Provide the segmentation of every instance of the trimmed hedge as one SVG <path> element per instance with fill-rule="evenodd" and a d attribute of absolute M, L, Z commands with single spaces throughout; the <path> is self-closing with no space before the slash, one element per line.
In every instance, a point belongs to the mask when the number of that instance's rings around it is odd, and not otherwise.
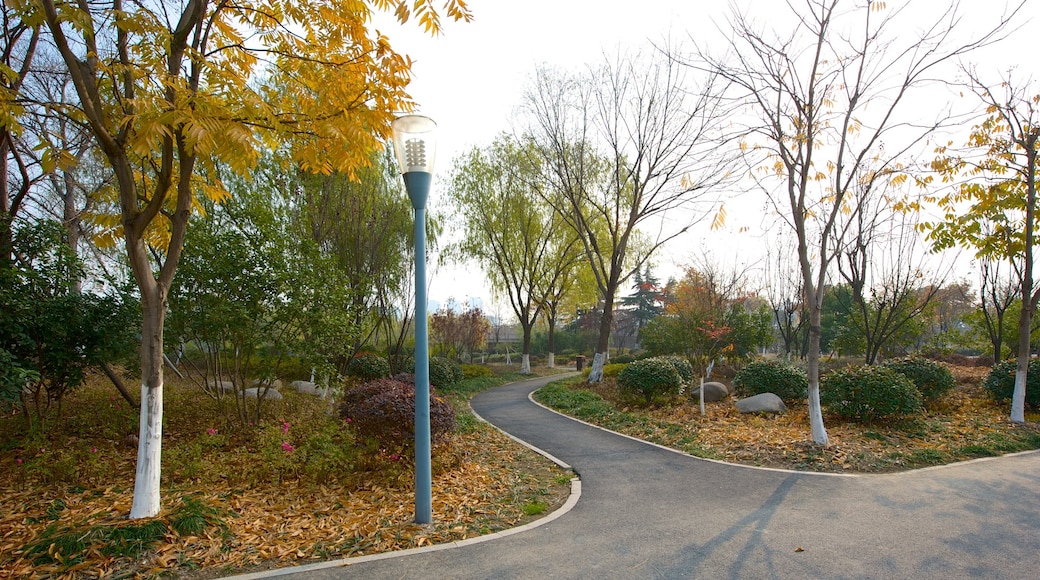
<path fill-rule="evenodd" d="M 429 361 L 429 377 L 431 384 L 437 387 L 451 387 L 462 381 L 464 377 L 462 367 L 454 361 L 441 357 L 431 357 Z"/>
<path fill-rule="evenodd" d="M 1010 401 L 1013 395 L 1015 375 L 1017 364 L 1014 360 L 999 362 L 992 367 L 984 382 L 983 386 L 996 401 Z M 1040 408 L 1040 359 L 1031 359 L 1028 365 L 1026 383 L 1026 396 L 1025 401 L 1026 405 L 1033 409 Z"/>
<path fill-rule="evenodd" d="M 629 363 L 612 363 L 604 365 L 603 370 L 603 374 L 604 378 L 617 378 L 620 374 Z M 591 371 L 590 366 L 585 371 Z M 588 377 L 588 372 L 586 372 L 584 376 Z"/>
<path fill-rule="evenodd" d="M 386 358 L 374 353 L 360 353 L 349 362 L 346 371 L 347 375 L 360 378 L 364 380 L 372 380 L 382 378 L 390 377 L 390 365 Z"/>
<path fill-rule="evenodd" d="M 442 357 L 431 357 L 428 364 L 429 378 L 430 382 L 433 386 L 445 388 L 453 386 L 464 379 L 464 375 L 462 366 L 456 362 Z M 414 374 L 414 358 L 409 357 L 407 360 L 403 361 L 399 369 L 399 373 L 405 373 Z"/>
<path fill-rule="evenodd" d="M 834 371 L 821 378 L 820 394 L 821 404 L 831 412 L 841 417 L 859 422 L 870 422 L 917 413 L 923 409 L 922 395 L 910 379 L 890 368 L 882 365 L 850 367 Z"/>
<path fill-rule="evenodd" d="M 808 381 L 804 371 L 788 363 L 772 360 L 757 360 L 749 363 L 736 373 L 733 380 L 734 394 L 742 398 L 765 393 L 773 393 L 787 403 L 807 399 Z"/>
<path fill-rule="evenodd" d="M 692 364 L 684 357 L 676 355 L 664 355 L 666 356 L 656 357 L 664 360 L 673 366 L 673 367 L 679 375 L 682 383 L 685 384 L 690 384 L 694 378 L 694 370 Z"/>
<path fill-rule="evenodd" d="M 947 367 L 933 360 L 917 356 L 910 356 L 885 362 L 883 366 L 890 368 L 911 380 L 921 394 L 925 401 L 934 401 L 953 389 L 956 384 L 952 374 Z"/>
<path fill-rule="evenodd" d="M 494 372 L 490 367 L 479 364 L 464 364 L 460 365 L 463 375 L 463 379 L 487 377 L 494 376 Z"/>
<path fill-rule="evenodd" d="M 618 382 L 619 390 L 624 394 L 634 395 L 635 394 L 641 395 L 649 406 L 655 396 L 664 395 L 674 395 L 679 393 L 682 382 L 682 378 L 670 362 L 661 358 L 650 358 L 635 361 L 627 365 L 618 376 Z"/>
<path fill-rule="evenodd" d="M 382 378 L 348 388 L 344 393 L 340 405 L 340 415 L 345 420 L 349 420 L 351 425 L 360 436 L 373 439 L 384 449 L 409 448 L 414 445 L 415 392 L 413 384 L 394 379 Z M 454 407 L 431 390 L 430 397 L 430 420 L 431 440 L 436 443 L 443 442 L 455 429 L 456 419 Z"/>

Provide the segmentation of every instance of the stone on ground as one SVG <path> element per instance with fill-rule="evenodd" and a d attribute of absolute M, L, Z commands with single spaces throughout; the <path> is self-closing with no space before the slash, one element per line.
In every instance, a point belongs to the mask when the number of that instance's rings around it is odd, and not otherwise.
<path fill-rule="evenodd" d="M 704 390 L 704 402 L 716 402 L 724 400 L 730 394 L 727 388 L 724 384 L 714 381 L 705 382 L 703 386 Z M 691 390 L 691 397 L 696 400 L 699 400 L 701 387 L 697 386 Z"/>
<path fill-rule="evenodd" d="M 757 395 L 740 400 L 736 402 L 737 409 L 742 413 L 785 413 L 787 409 L 781 398 L 772 393 L 762 393 Z"/>

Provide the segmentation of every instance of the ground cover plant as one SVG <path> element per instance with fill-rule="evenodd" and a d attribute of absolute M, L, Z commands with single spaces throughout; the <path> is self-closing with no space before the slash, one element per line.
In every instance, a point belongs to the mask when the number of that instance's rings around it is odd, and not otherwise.
<path fill-rule="evenodd" d="M 438 396 L 454 405 L 456 425 L 452 433 L 439 438 L 434 448 L 434 526 L 412 524 L 414 499 L 412 461 L 408 446 L 387 446 L 364 436 L 323 399 L 284 390 L 284 400 L 269 403 L 265 420 L 245 426 L 221 413 L 218 405 L 189 384 L 172 378 L 167 384 L 163 463 L 164 509 L 157 518 L 130 521 L 138 411 L 129 407 L 102 377 L 91 377 L 85 386 L 70 395 L 60 417 L 54 415 L 39 429 L 28 433 L 21 416 L 8 407 L 0 421 L 0 578 L 107 577 L 176 575 L 191 578 L 208 578 L 246 571 L 449 542 L 512 527 L 560 506 L 570 492 L 570 475 L 471 416 L 467 402 L 471 394 L 521 377 L 495 368 L 496 372 L 460 382 L 454 389 L 437 389 Z"/>
<path fill-rule="evenodd" d="M 805 401 L 787 401 L 789 411 L 782 415 L 740 414 L 730 400 L 708 404 L 706 416 L 701 416 L 697 403 L 680 396 L 648 406 L 630 403 L 613 380 L 591 385 L 579 379 L 553 383 L 534 394 L 537 400 L 564 413 L 613 430 L 703 457 L 750 465 L 823 472 L 854 473 L 877 473 L 903 470 L 1040 448 L 1040 413 L 1027 414 L 1027 423 L 1019 426 L 1008 421 L 1006 405 L 990 396 L 983 384 L 990 371 L 987 367 L 951 367 L 956 386 L 926 404 L 920 412 L 887 420 L 868 422 L 842 418 L 826 411 L 830 446 L 819 446 L 810 441 L 808 415 Z"/>

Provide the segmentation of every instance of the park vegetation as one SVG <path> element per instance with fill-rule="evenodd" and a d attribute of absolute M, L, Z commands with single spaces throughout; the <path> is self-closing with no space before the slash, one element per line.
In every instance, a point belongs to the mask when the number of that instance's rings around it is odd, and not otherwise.
<path fill-rule="evenodd" d="M 1030 80 L 963 62 L 1011 34 L 1021 3 L 967 31 L 957 4 L 922 15 L 892 3 L 815 0 L 788 5 L 783 20 L 763 23 L 734 7 L 724 46 L 666 44 L 611 52 L 579 71 L 539 66 L 520 98 L 515 127 L 453 160 L 443 206 L 427 220 L 429 243 L 447 259 L 477 262 L 506 310 L 450 301 L 430 316 L 431 417 L 440 482 L 461 508 L 434 531 L 406 528 L 401 511 L 376 513 L 407 494 L 414 380 L 413 217 L 386 141 L 394 114 L 415 108 L 407 92 L 411 62 L 371 27 L 372 13 L 384 10 L 438 35 L 442 18 L 467 21 L 473 16 L 462 0 L 213 3 L 63 4 L 48 0 L 13 0 L 4 6 L 0 85 L 0 487 L 11 510 L 0 522 L 0 564 L 31 574 L 71 574 L 77 566 L 129 573 L 353 554 L 456 539 L 515 522 L 540 489 L 568 478 L 521 457 L 465 412 L 466 396 L 510 378 L 591 361 L 579 388 L 552 387 L 544 401 L 595 422 L 708 457 L 795 468 L 874 471 L 934 464 L 1040 446 L 1034 423 L 1040 398 L 1035 250 L 1039 90 Z M 291 486 L 327 499 L 340 492 L 369 497 L 348 509 L 374 518 L 320 520 L 355 532 L 345 544 L 297 543 L 286 553 L 260 553 L 243 522 Z M 722 265 L 709 249 L 691 253 L 675 278 L 658 278 L 661 252 L 698 224 L 727 227 L 725 198 L 738 189 L 763 193 L 769 250 L 763 263 Z M 739 398 L 772 391 L 791 409 L 782 418 L 743 417 L 724 404 L 701 416 L 689 396 L 701 379 L 726 381 Z M 921 118 L 911 103 L 934 96 L 937 78 L 957 79 L 963 96 Z M 502 473 L 523 480 L 494 453 L 538 470 L 542 479 L 506 490 L 494 480 Z M 977 279 L 953 279 L 943 251 L 970 250 Z M 476 516 L 488 502 L 507 506 L 491 521 Z"/>

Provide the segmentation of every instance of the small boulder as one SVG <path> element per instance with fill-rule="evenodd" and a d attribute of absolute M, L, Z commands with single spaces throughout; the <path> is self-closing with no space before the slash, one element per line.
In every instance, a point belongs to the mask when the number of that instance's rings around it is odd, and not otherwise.
<path fill-rule="evenodd" d="M 263 388 L 252 387 L 244 390 L 242 395 L 246 398 L 256 398 L 261 397 L 266 400 L 282 400 L 283 398 L 282 394 L 273 388 L 266 389 L 266 393 Z"/>
<path fill-rule="evenodd" d="M 309 381 L 296 380 L 290 383 L 290 387 L 302 394 L 317 395 L 319 396 L 324 394 L 324 389 Z"/>
<path fill-rule="evenodd" d="M 785 413 L 787 409 L 781 398 L 772 393 L 762 393 L 757 395 L 740 400 L 736 402 L 737 409 L 742 413 Z"/>
<path fill-rule="evenodd" d="M 235 387 L 233 381 L 219 381 L 211 378 L 206 381 L 207 388 L 214 391 L 219 391 L 223 393 L 227 393 L 235 391 Z"/>
<path fill-rule="evenodd" d="M 715 381 L 710 381 L 703 384 L 704 392 L 704 402 L 716 402 L 724 400 L 729 394 L 727 387 L 723 384 Z M 696 400 L 699 400 L 701 387 L 699 386 L 691 390 L 691 397 Z"/>
<path fill-rule="evenodd" d="M 251 387 L 269 387 L 279 389 L 283 387 L 282 382 L 278 379 L 262 379 L 256 379 L 251 382 Z"/>

